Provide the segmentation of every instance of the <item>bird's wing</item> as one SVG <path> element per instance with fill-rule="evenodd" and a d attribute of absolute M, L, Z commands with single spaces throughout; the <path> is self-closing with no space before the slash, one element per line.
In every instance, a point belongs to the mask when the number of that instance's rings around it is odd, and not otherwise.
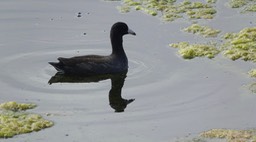
<path fill-rule="evenodd" d="M 79 56 L 70 58 L 66 58 L 60 57 L 58 59 L 60 62 L 61 63 L 64 65 L 69 66 L 74 66 L 80 64 L 87 64 L 85 63 L 94 64 L 99 64 L 105 62 L 107 62 L 105 61 L 109 59 L 105 56 L 93 55 L 88 55 L 86 56 Z"/>
<path fill-rule="evenodd" d="M 69 58 L 58 58 L 58 59 L 62 65 L 62 66 L 66 73 L 68 71 L 74 71 L 72 70 L 79 72 L 87 72 L 88 74 L 93 73 L 100 73 L 109 72 L 106 70 L 109 70 L 109 66 L 112 66 L 110 61 L 108 57 L 95 55 L 89 55 L 85 56 L 81 56 Z"/>

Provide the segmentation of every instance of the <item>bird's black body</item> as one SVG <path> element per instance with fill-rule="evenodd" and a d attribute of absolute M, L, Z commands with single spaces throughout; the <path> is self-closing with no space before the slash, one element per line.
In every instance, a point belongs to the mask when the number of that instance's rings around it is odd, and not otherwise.
<path fill-rule="evenodd" d="M 126 56 L 125 52 L 123 48 L 123 41 L 122 39 L 123 35 L 128 34 L 137 35 L 131 30 L 130 30 L 126 24 L 121 22 L 118 22 L 113 25 L 111 29 L 110 36 L 112 47 L 112 52 L 111 54 L 107 56 L 93 55 L 80 56 L 69 58 L 64 58 L 60 57 L 58 58 L 59 62 L 49 62 L 57 71 L 66 74 L 75 74 L 90 75 L 105 74 L 114 73 L 118 73 L 129 70 L 128 69 L 128 60 Z"/>

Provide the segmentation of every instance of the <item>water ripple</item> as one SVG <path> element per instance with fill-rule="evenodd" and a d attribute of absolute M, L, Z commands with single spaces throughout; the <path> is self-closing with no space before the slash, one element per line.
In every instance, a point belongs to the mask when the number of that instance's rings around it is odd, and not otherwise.
<path fill-rule="evenodd" d="M 48 80 L 56 73 L 55 69 L 48 64 L 49 61 L 57 61 L 57 57 L 62 56 L 67 57 L 78 56 L 83 53 L 104 55 L 109 51 L 97 49 L 84 49 L 82 50 L 67 50 L 55 51 L 49 50 L 37 51 L 25 53 L 20 53 L 9 56 L 1 59 L 0 63 L 2 67 L 0 75 L 1 77 L 1 81 L 8 84 L 13 87 L 18 88 L 25 90 L 29 90 L 37 92 L 45 92 L 76 93 L 80 93 L 84 91 L 93 91 L 97 90 L 102 91 L 110 88 L 110 81 L 102 81 L 99 83 L 73 84 L 66 84 L 64 83 L 56 85 L 48 85 Z M 140 84 L 144 85 L 153 82 L 154 78 L 150 78 L 150 76 L 155 76 L 155 70 L 162 69 L 158 66 L 152 66 L 150 63 L 150 57 L 139 57 L 137 53 L 131 52 L 129 55 L 129 68 L 127 80 L 131 81 L 131 85 L 128 87 L 134 87 Z"/>

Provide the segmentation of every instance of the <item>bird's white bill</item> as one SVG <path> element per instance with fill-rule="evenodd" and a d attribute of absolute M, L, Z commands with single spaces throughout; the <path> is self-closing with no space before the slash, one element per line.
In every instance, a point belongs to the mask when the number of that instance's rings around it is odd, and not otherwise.
<path fill-rule="evenodd" d="M 136 35 L 136 33 L 130 29 L 128 29 L 128 34 Z"/>

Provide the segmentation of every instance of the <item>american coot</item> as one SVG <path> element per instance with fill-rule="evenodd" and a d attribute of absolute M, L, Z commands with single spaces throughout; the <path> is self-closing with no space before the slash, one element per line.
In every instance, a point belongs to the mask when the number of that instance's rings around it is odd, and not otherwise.
<path fill-rule="evenodd" d="M 80 56 L 69 58 L 64 58 L 60 57 L 58 58 L 59 62 L 58 63 L 54 62 L 49 62 L 57 71 L 62 73 L 69 74 L 93 75 L 104 74 L 109 74 L 122 72 L 128 70 L 128 61 L 125 52 L 123 48 L 123 41 L 122 39 L 123 35 L 130 34 L 135 35 L 137 34 L 130 29 L 128 27 L 125 23 L 121 22 L 116 22 L 112 27 L 110 32 L 110 36 L 112 47 L 112 52 L 110 55 L 106 56 L 92 55 Z"/>

